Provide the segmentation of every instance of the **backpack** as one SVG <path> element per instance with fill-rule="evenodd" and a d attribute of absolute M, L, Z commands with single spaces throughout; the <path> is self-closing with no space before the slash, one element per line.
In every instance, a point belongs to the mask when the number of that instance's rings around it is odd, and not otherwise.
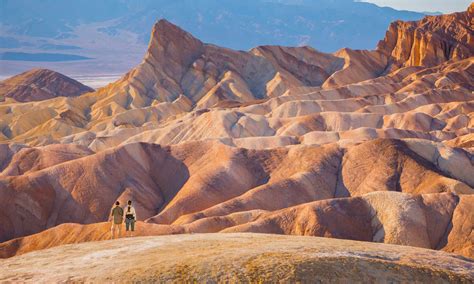
<path fill-rule="evenodd" d="M 127 215 L 126 213 L 125 217 L 130 220 L 134 220 L 134 216 L 135 215 L 131 214 L 131 206 L 128 206 L 127 209 Z"/>

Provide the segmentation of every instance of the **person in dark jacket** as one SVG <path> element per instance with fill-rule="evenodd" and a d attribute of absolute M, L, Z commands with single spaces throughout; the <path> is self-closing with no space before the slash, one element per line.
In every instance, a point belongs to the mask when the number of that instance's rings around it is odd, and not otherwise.
<path fill-rule="evenodd" d="M 124 212 L 124 210 L 120 206 L 120 202 L 116 201 L 115 205 L 111 210 L 109 221 L 110 219 L 112 220 L 111 233 L 111 238 L 114 239 L 115 237 L 115 232 L 118 231 L 118 237 L 122 236 L 121 235 L 121 228 L 123 220 Z"/>

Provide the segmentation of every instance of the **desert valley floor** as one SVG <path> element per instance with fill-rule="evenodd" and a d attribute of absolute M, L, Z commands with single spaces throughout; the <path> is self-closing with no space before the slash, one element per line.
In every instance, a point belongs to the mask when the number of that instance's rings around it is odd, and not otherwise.
<path fill-rule="evenodd" d="M 352 276 L 365 283 L 381 278 L 390 281 L 474 282 L 474 62 L 473 3 L 465 12 L 428 17 L 416 22 L 393 22 L 374 51 L 342 49 L 334 53 L 323 53 L 309 47 L 260 46 L 248 51 L 236 51 L 204 43 L 166 20 L 157 21 L 153 29 L 148 50 L 141 64 L 108 86 L 95 90 L 52 70 L 35 69 L 0 82 L 0 242 L 0 268 L 0 281 L 115 281 L 124 275 L 99 264 L 122 251 L 120 243 L 143 253 L 120 263 L 125 269 L 131 262 L 146 261 L 151 265 L 129 275 L 131 280 L 227 280 L 272 281 L 272 263 L 281 269 L 279 280 L 306 281 L 315 275 L 332 279 L 321 271 L 332 271 L 342 282 Z M 133 199 L 139 220 L 137 238 L 109 242 L 109 226 L 106 222 L 112 205 L 117 200 L 123 203 Z M 61 267 L 47 269 L 71 257 L 70 264 L 82 267 L 73 275 L 62 274 Z M 164 264 L 158 258 L 165 253 L 177 255 Z M 222 268 L 232 272 L 233 278 L 218 273 Z M 234 243 L 239 243 L 245 250 L 236 250 Z M 214 248 L 207 254 L 205 244 Z M 109 278 L 99 274 L 109 270 Z M 359 274 L 360 269 L 373 274 Z M 86 258 L 88 266 L 79 263 Z"/>

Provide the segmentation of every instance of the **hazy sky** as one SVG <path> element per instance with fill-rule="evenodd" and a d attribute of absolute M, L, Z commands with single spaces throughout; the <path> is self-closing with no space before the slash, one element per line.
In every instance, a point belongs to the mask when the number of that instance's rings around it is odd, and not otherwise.
<path fill-rule="evenodd" d="M 364 0 L 364 2 L 370 2 L 376 4 L 380 6 L 388 6 L 396 9 L 403 10 L 434 12 L 437 11 L 447 13 L 462 11 L 466 10 L 472 0 Z"/>

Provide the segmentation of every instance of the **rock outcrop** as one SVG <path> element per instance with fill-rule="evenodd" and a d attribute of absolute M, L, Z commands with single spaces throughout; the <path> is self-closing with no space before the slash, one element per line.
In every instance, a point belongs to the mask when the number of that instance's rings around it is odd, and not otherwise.
<path fill-rule="evenodd" d="M 73 97 L 81 95 L 85 93 L 95 91 L 91 88 L 86 86 L 75 80 L 57 72 L 45 69 L 34 69 L 12 77 L 0 82 L 0 98 L 11 98 L 18 102 L 40 101 L 58 97 Z"/>
<path fill-rule="evenodd" d="M 394 66 L 390 68 L 406 66 L 435 66 L 443 63 L 449 60 L 459 60 L 468 58 L 474 55 L 474 33 L 472 20 L 474 16 L 474 9 L 471 3 L 467 11 L 447 15 L 433 16 L 427 16 L 423 19 L 419 21 L 407 22 L 397 21 L 391 24 L 383 41 L 379 42 L 377 50 L 390 57 Z"/>

